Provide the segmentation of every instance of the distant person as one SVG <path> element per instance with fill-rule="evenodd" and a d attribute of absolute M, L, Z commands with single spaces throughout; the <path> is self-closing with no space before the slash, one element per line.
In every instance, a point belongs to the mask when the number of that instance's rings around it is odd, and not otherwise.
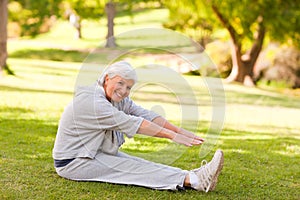
<path fill-rule="evenodd" d="M 78 39 L 82 38 L 81 29 L 81 21 L 79 16 L 72 12 L 70 12 L 69 17 L 69 22 L 73 25 L 76 30 L 75 38 Z"/>
<path fill-rule="evenodd" d="M 220 149 L 215 152 L 214 156 L 210 162 L 196 169 L 190 171 L 177 168 L 152 162 L 123 153 L 119 149 L 125 141 L 123 135 L 132 138 L 137 133 L 144 135 L 169 139 L 176 143 L 188 146 L 201 145 L 205 140 L 188 131 L 172 124 L 162 117 L 155 113 L 145 109 L 137 105 L 128 97 L 131 89 L 136 82 L 137 78 L 135 71 L 129 63 L 124 61 L 119 61 L 109 66 L 95 84 L 91 86 L 79 87 L 76 92 L 73 101 L 65 108 L 60 121 L 54 146 L 53 153 L 54 163 L 56 171 L 60 176 L 68 179 L 80 181 L 95 181 L 122 184 L 142 186 L 154 189 L 165 190 L 181 190 L 187 187 L 206 192 L 214 190 L 223 165 L 223 153 Z"/>

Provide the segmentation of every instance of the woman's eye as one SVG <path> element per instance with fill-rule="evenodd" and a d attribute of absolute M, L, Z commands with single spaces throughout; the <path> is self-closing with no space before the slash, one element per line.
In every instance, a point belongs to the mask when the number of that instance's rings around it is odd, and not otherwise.
<path fill-rule="evenodd" d="M 123 85 L 125 83 L 121 82 L 118 82 L 119 85 Z"/>

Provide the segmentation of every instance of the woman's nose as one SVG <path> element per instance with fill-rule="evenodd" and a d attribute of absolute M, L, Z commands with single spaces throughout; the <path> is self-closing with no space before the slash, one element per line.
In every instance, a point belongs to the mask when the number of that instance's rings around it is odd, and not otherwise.
<path fill-rule="evenodd" d="M 125 95 L 127 91 L 127 90 L 126 86 L 122 86 L 121 89 L 122 95 Z"/>

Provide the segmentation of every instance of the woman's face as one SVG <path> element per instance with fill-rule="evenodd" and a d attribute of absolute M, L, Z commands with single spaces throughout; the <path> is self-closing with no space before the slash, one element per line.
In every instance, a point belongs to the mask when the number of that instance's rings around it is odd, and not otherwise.
<path fill-rule="evenodd" d="M 113 78 L 109 78 L 107 75 L 105 78 L 104 87 L 104 89 L 106 94 L 106 98 L 110 101 L 119 102 L 121 101 L 129 95 L 131 89 L 134 84 L 134 80 L 129 79 L 125 79 L 119 76 L 114 76 Z"/>

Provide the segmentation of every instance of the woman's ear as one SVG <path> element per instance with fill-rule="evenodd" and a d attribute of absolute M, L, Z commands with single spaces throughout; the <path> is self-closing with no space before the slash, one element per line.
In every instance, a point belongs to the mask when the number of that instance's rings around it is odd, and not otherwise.
<path fill-rule="evenodd" d="M 102 86 L 105 88 L 107 84 L 108 79 L 109 79 L 108 75 L 105 75 L 104 82 L 103 80 Z"/>
<path fill-rule="evenodd" d="M 109 78 L 108 75 L 106 75 L 104 81 L 104 83 L 108 81 Z"/>

